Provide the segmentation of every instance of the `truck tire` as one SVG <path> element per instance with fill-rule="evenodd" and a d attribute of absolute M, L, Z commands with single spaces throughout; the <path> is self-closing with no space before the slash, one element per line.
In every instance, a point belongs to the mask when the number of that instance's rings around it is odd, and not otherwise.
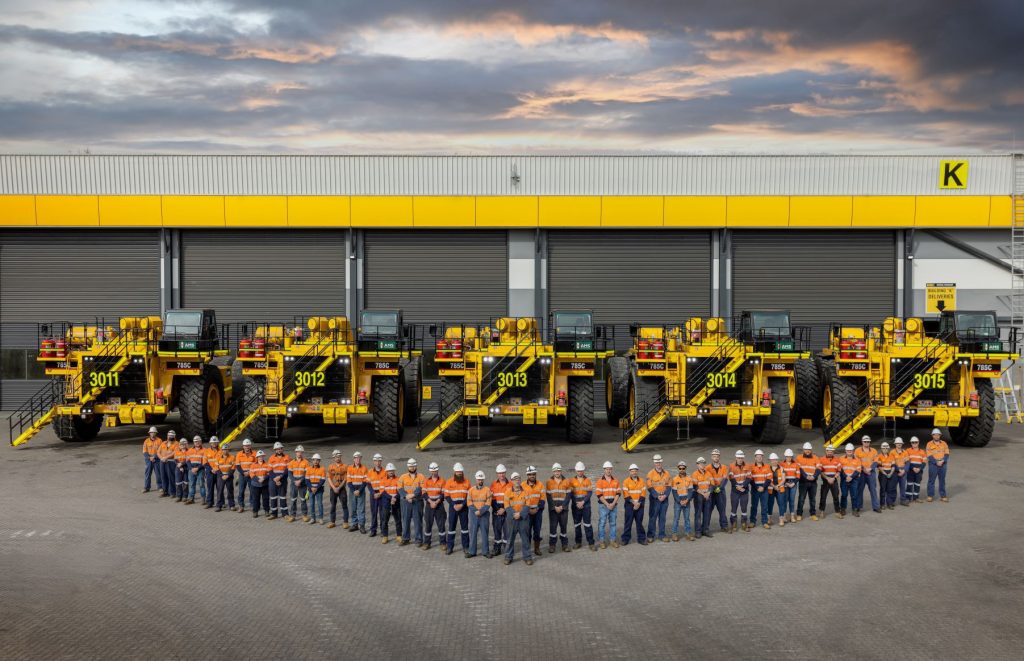
<path fill-rule="evenodd" d="M 180 385 L 178 407 L 181 419 L 181 437 L 190 441 L 194 436 L 198 435 L 205 440 L 215 432 L 217 420 L 224 403 L 221 372 L 212 364 L 206 365 L 201 376 L 183 378 Z"/>
<path fill-rule="evenodd" d="M 976 384 L 979 402 L 979 416 L 972 418 L 961 419 L 961 424 L 957 427 L 950 427 L 951 438 L 956 445 L 967 447 L 985 447 L 991 440 L 995 425 L 995 397 L 993 383 L 987 379 L 977 379 Z"/>
<path fill-rule="evenodd" d="M 605 364 L 606 372 L 606 411 L 608 424 L 614 427 L 618 427 L 620 420 L 629 415 L 630 391 L 632 381 L 629 363 L 627 357 L 611 357 L 606 360 Z"/>
<path fill-rule="evenodd" d="M 61 441 L 68 442 L 86 442 L 94 440 L 102 427 L 103 416 L 91 415 L 84 419 L 80 416 L 66 415 L 54 416 L 52 424 L 54 432 Z"/>
<path fill-rule="evenodd" d="M 405 401 L 404 385 L 401 375 L 397 377 L 389 376 L 373 377 L 372 382 L 372 391 L 373 421 L 375 440 L 380 443 L 395 443 L 401 440 L 403 433 L 403 424 Z"/>
<path fill-rule="evenodd" d="M 816 423 L 820 417 L 821 403 L 821 381 L 816 363 L 813 359 L 797 359 L 794 365 L 794 370 L 796 397 L 796 401 L 791 403 L 791 413 L 790 424 L 798 427 L 803 419 L 810 419 Z"/>
<path fill-rule="evenodd" d="M 821 427 L 827 442 L 840 431 L 858 412 L 858 384 L 838 376 L 834 362 L 828 362 L 822 361 L 822 377 L 823 381 Z"/>
<path fill-rule="evenodd" d="M 573 377 L 568 379 L 568 398 L 566 436 L 569 443 L 591 443 L 593 435 L 594 415 L 594 380 L 586 377 Z"/>
<path fill-rule="evenodd" d="M 787 434 L 790 414 L 789 390 L 787 380 L 782 378 L 773 378 L 768 380 L 773 402 L 771 412 L 768 416 L 757 418 L 751 428 L 751 433 L 756 444 L 763 445 L 777 445 L 784 442 Z"/>
<path fill-rule="evenodd" d="M 633 377 L 632 399 L 630 409 L 628 413 L 629 421 L 632 422 L 634 417 L 641 413 L 646 403 L 649 407 L 648 412 L 653 414 L 653 407 L 657 405 L 661 397 L 663 385 L 663 379 L 654 377 L 640 377 L 636 375 L 634 370 Z"/>
<path fill-rule="evenodd" d="M 422 374 L 420 357 L 414 357 L 404 365 L 403 373 L 405 405 L 404 412 L 404 424 L 408 427 L 418 425 L 422 408 Z"/>
<path fill-rule="evenodd" d="M 439 423 L 445 420 L 464 405 L 464 380 L 460 378 L 444 378 L 441 383 L 440 402 L 440 419 Z M 466 417 L 462 416 L 457 420 L 442 433 L 442 441 L 448 443 L 459 443 L 467 441 L 468 431 Z"/>

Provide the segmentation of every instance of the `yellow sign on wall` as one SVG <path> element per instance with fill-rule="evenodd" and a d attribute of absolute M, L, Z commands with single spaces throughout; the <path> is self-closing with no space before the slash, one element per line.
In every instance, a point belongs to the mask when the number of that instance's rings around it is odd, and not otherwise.
<path fill-rule="evenodd" d="M 939 313 L 943 311 L 956 310 L 956 283 L 926 283 L 926 313 Z"/>
<path fill-rule="evenodd" d="M 966 189 L 968 184 L 968 173 L 969 165 L 968 161 L 944 160 L 940 163 L 939 189 Z"/>

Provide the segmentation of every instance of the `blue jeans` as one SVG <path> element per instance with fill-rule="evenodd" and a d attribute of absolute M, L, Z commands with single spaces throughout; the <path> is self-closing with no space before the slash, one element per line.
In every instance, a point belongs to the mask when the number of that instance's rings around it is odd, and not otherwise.
<path fill-rule="evenodd" d="M 469 520 L 469 533 L 470 541 L 468 551 L 470 555 L 477 555 L 477 549 L 478 537 L 482 534 L 483 544 L 482 551 L 485 556 L 490 553 L 489 539 L 489 521 L 490 511 L 488 507 L 484 507 L 482 516 L 477 516 L 476 511 L 470 511 L 468 516 Z"/>
<path fill-rule="evenodd" d="M 198 473 L 191 472 L 197 468 L 186 464 L 187 469 L 188 491 L 188 499 L 194 500 L 196 495 L 198 485 L 201 498 L 205 499 L 206 492 L 205 483 L 205 472 L 203 467 L 198 467 Z"/>
<path fill-rule="evenodd" d="M 149 455 L 143 454 L 144 462 L 144 488 L 147 492 L 150 490 L 155 467 L 155 460 L 151 459 Z M 162 488 L 162 480 L 158 472 L 157 474 L 157 484 L 159 488 Z"/>
<path fill-rule="evenodd" d="M 167 495 L 172 496 L 176 496 L 176 462 L 172 461 L 161 461 L 161 467 L 163 478 L 164 489 Z"/>
<path fill-rule="evenodd" d="M 681 505 L 678 499 L 673 499 L 674 507 L 674 514 L 672 528 L 672 535 L 679 535 L 679 524 L 681 516 L 684 524 L 684 534 L 688 536 L 692 533 L 690 518 L 690 505 L 689 500 L 686 505 Z"/>
<path fill-rule="evenodd" d="M 928 470 L 927 497 L 934 498 L 934 489 L 936 478 L 938 479 L 939 487 L 939 496 L 943 498 L 947 497 L 946 486 L 946 475 L 948 464 L 948 458 L 944 461 L 942 466 L 938 466 L 937 462 L 933 458 L 929 457 Z"/>
<path fill-rule="evenodd" d="M 861 507 L 857 507 L 862 510 L 863 500 L 863 494 L 865 485 L 869 492 L 871 501 L 872 509 L 876 511 L 880 509 L 879 499 L 877 485 L 878 487 L 877 470 L 872 470 L 867 474 L 862 473 L 859 488 L 860 499 Z"/>
<path fill-rule="evenodd" d="M 634 523 L 636 528 L 637 540 L 640 544 L 645 544 L 647 538 L 643 523 L 643 519 L 645 499 L 639 499 L 639 506 L 634 506 L 632 499 L 626 498 L 624 506 L 624 526 L 621 538 L 623 545 L 629 544 L 631 540 Z"/>
<path fill-rule="evenodd" d="M 249 483 L 250 479 L 241 469 L 237 469 L 237 487 L 236 498 L 239 508 L 243 511 L 245 510 L 246 498 L 245 500 L 246 492 L 250 487 Z"/>
<path fill-rule="evenodd" d="M 408 542 L 410 539 L 418 545 L 422 543 L 423 503 L 420 498 L 414 498 L 413 502 L 408 502 L 403 496 L 400 501 L 402 524 L 402 539 Z"/>
<path fill-rule="evenodd" d="M 599 515 L 597 539 L 598 542 L 607 542 L 609 543 L 616 540 L 617 520 L 617 507 L 609 508 L 603 503 L 599 503 Z"/>
<path fill-rule="evenodd" d="M 902 475 L 898 475 L 899 499 L 901 503 L 906 503 L 908 499 L 907 492 L 907 486 L 909 466 L 903 469 Z"/>
<path fill-rule="evenodd" d="M 840 491 L 841 493 L 840 506 L 841 511 L 847 511 L 848 504 L 854 509 L 859 509 L 859 500 L 858 496 L 859 490 L 859 474 L 855 474 L 852 478 L 850 482 L 846 482 L 846 475 L 840 476 Z"/>
<path fill-rule="evenodd" d="M 780 510 L 780 515 L 784 513 L 795 514 L 796 512 L 797 495 L 798 493 L 797 485 L 796 481 L 791 484 L 787 482 L 785 491 L 782 494 L 786 502 L 786 507 L 785 512 Z"/>
<path fill-rule="evenodd" d="M 755 523 L 758 517 L 758 513 L 760 509 L 760 521 L 762 525 L 767 524 L 770 509 L 769 502 L 770 494 L 766 485 L 761 492 L 757 492 L 757 486 L 753 486 L 751 494 L 750 522 Z"/>
<path fill-rule="evenodd" d="M 518 520 L 514 518 L 514 512 L 508 511 L 506 517 L 506 531 L 507 547 L 505 551 L 505 559 L 510 561 L 514 559 L 515 543 L 517 537 L 519 537 L 523 559 L 526 560 L 532 560 L 531 540 L 532 530 L 525 508 L 520 514 L 521 518 Z"/>
<path fill-rule="evenodd" d="M 314 493 L 311 489 L 310 492 L 310 512 L 313 522 L 322 522 L 324 517 L 323 494 L 323 490 L 325 487 L 320 485 Z"/>
<path fill-rule="evenodd" d="M 711 508 L 709 511 L 709 518 L 716 508 L 718 513 L 720 527 L 723 531 L 729 528 L 728 517 L 726 512 L 727 506 L 727 500 L 724 482 L 719 488 L 719 490 L 716 494 L 713 489 L 710 500 Z"/>
<path fill-rule="evenodd" d="M 367 489 L 363 486 L 355 488 L 349 484 L 349 502 L 351 509 L 350 520 L 353 525 L 365 528 L 366 524 L 366 493 Z"/>
<path fill-rule="evenodd" d="M 711 515 L 712 500 L 713 494 L 704 495 L 696 493 L 693 500 L 694 512 L 694 531 L 696 536 L 699 537 L 709 532 L 709 528 Z"/>
<path fill-rule="evenodd" d="M 664 539 L 667 537 L 666 530 L 666 525 L 667 515 L 670 497 L 666 497 L 666 501 L 659 501 L 656 495 L 649 498 L 649 505 L 650 509 L 648 518 L 647 537 L 652 538 Z"/>
<path fill-rule="evenodd" d="M 775 497 L 779 511 L 779 517 L 781 521 L 784 518 L 787 512 L 787 506 L 790 500 L 787 494 L 791 494 L 794 492 L 786 490 L 781 492 L 775 491 Z"/>

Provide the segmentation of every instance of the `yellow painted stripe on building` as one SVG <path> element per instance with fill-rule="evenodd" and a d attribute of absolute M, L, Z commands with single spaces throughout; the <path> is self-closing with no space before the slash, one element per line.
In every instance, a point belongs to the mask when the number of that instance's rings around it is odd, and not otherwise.
<path fill-rule="evenodd" d="M 254 227 L 385 227 L 460 228 L 586 227 L 800 228 L 1007 227 L 1010 222 L 1011 197 L 1007 196 L 518 196 L 49 196 L 0 196 L 0 227 Z"/>

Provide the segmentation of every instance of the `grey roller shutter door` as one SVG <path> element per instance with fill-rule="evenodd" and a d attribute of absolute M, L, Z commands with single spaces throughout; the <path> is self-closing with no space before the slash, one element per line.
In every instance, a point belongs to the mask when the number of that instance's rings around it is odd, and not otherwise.
<path fill-rule="evenodd" d="M 290 321 L 295 315 L 345 315 L 345 272 L 347 260 L 345 231 L 277 231 L 273 230 L 215 231 L 182 231 L 182 263 L 181 270 L 182 306 L 190 308 L 213 308 L 220 322 L 259 321 Z"/>
<path fill-rule="evenodd" d="M 876 324 L 895 312 L 895 259 L 896 241 L 892 231 L 782 231 L 738 231 L 732 234 L 733 252 L 733 311 L 735 316 L 745 309 L 783 308 L 791 310 L 793 324 L 813 325 L 812 346 L 819 349 L 827 340 L 827 329 L 831 323 Z"/>
<path fill-rule="evenodd" d="M 121 316 L 155 315 L 160 313 L 160 274 L 159 231 L 59 230 L 0 230 L 0 345 L 4 350 L 18 349 L 34 351 L 36 347 L 36 323 L 52 321 L 94 322 L 98 317 L 112 324 Z M 5 379 L 0 386 L 0 405 L 9 410 L 19 405 L 44 382 L 35 380 L 22 381 Z M 20 357 L 4 352 L 6 360 L 16 360 Z"/>
<path fill-rule="evenodd" d="M 364 304 L 367 309 L 402 309 L 406 321 L 485 321 L 507 314 L 508 284 L 507 233 L 503 231 L 419 231 L 367 231 L 365 235 L 364 266 L 365 275 Z"/>

